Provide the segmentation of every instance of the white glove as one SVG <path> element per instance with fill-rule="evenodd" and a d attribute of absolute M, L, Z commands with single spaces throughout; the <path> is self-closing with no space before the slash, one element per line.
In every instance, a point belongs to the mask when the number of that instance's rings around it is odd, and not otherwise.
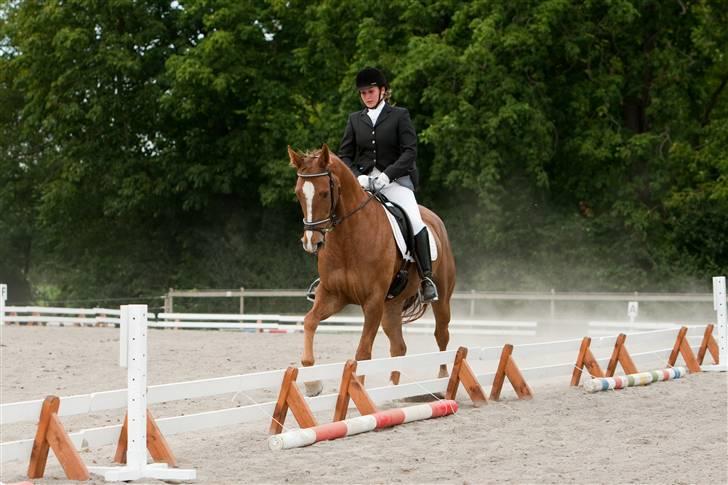
<path fill-rule="evenodd" d="M 369 190 L 370 184 L 370 180 L 369 176 L 365 175 L 360 175 L 356 178 L 361 187 L 366 190 Z"/>
<path fill-rule="evenodd" d="M 376 191 L 380 191 L 390 184 L 390 180 L 386 173 L 382 172 L 375 178 L 371 180 L 372 188 Z"/>

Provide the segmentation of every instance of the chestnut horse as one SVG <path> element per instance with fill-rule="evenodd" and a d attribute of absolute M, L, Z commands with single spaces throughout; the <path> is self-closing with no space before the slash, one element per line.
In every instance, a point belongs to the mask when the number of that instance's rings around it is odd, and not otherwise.
<path fill-rule="evenodd" d="M 314 305 L 304 318 L 304 348 L 301 361 L 304 366 L 314 365 L 314 335 L 320 321 L 328 318 L 349 304 L 361 305 L 364 315 L 364 325 L 355 357 L 357 361 L 370 359 L 374 340 L 380 324 L 389 339 L 391 356 L 404 356 L 407 348 L 402 334 L 403 314 L 421 316 L 426 308 L 417 297 L 420 281 L 414 262 L 408 265 L 409 281 L 403 292 L 394 298 L 387 300 L 388 289 L 401 266 L 401 259 L 383 206 L 361 187 L 351 170 L 325 145 L 314 153 L 302 154 L 288 148 L 290 160 L 298 175 L 295 192 L 304 214 L 304 234 L 301 240 L 305 251 L 318 255 L 318 268 L 320 283 L 316 291 Z M 438 288 L 439 300 L 431 304 L 436 322 L 434 334 L 439 350 L 445 351 L 449 342 L 450 301 L 455 285 L 455 262 L 444 224 L 436 214 L 420 205 L 422 217 L 437 245 L 437 259 L 433 263 L 434 280 Z M 316 395 L 322 391 L 321 382 L 308 382 L 306 386 L 307 395 Z M 399 381 L 399 371 L 391 373 L 391 381 L 396 385 Z M 440 377 L 448 375 L 445 366 L 440 367 Z"/>

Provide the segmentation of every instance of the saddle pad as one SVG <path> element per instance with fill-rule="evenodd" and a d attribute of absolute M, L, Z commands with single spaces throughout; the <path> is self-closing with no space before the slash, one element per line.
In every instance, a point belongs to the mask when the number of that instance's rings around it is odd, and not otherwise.
<path fill-rule="evenodd" d="M 413 257 L 407 252 L 407 246 L 406 244 L 400 228 L 395 218 L 389 211 L 385 209 L 385 213 L 388 219 L 398 248 L 403 258 L 409 261 L 414 261 Z M 427 227 L 429 234 L 429 241 L 431 257 L 431 261 L 436 261 L 438 256 L 437 246 L 433 232 Z"/>

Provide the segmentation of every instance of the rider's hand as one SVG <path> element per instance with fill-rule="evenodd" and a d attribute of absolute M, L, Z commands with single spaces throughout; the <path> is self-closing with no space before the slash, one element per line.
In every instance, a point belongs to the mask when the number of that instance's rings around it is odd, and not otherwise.
<path fill-rule="evenodd" d="M 372 179 L 372 186 L 375 191 L 380 191 L 390 184 L 390 178 L 383 172 L 376 177 L 377 178 Z"/>
<path fill-rule="evenodd" d="M 366 190 L 369 190 L 370 186 L 370 180 L 369 176 L 365 175 L 360 175 L 356 178 L 361 187 Z"/>

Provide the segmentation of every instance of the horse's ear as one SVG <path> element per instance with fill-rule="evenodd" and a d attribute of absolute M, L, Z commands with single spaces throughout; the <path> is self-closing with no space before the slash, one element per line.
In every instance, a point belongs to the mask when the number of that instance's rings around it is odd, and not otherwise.
<path fill-rule="evenodd" d="M 321 150 L 319 157 L 320 165 L 321 163 L 322 168 L 327 168 L 330 163 L 330 152 L 327 144 L 324 143 Z"/>
<path fill-rule="evenodd" d="M 292 166 L 298 169 L 300 168 L 303 161 L 303 156 L 292 149 L 289 144 L 288 148 L 288 152 L 291 166 Z"/>

